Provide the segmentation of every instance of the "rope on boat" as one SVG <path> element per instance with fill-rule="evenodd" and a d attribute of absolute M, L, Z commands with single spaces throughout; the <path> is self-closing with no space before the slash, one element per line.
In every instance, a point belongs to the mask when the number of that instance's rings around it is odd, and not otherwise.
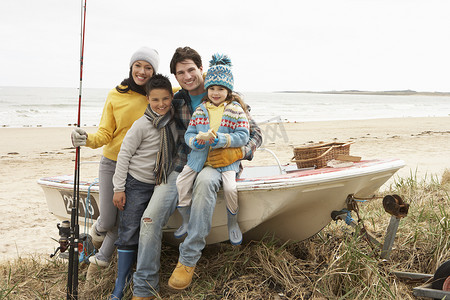
<path fill-rule="evenodd" d="M 339 215 L 343 215 L 345 212 L 346 216 L 344 220 L 342 217 L 333 217 L 333 213 L 335 212 L 332 213 L 332 217 L 336 222 L 336 224 L 339 220 L 340 219 L 344 221 L 347 225 L 352 225 L 352 222 L 354 222 L 354 220 L 351 215 L 351 211 L 346 209 L 341 209 L 343 210 L 338 211 L 336 216 Z"/>
<path fill-rule="evenodd" d="M 98 178 L 97 178 L 89 185 L 88 189 L 87 194 L 85 201 L 85 211 L 84 230 L 85 236 L 88 236 L 88 224 L 92 227 L 93 223 L 92 215 L 89 209 L 91 206 L 90 194 L 91 192 L 91 187 L 98 183 Z M 79 261 L 80 263 L 84 261 L 86 263 L 88 263 L 88 258 L 96 253 L 96 251 L 94 247 L 88 247 L 91 245 L 89 245 L 90 241 L 86 238 L 83 242 L 83 250 L 80 254 Z M 92 248 L 92 251 L 88 251 L 91 249 L 89 248 Z"/>
<path fill-rule="evenodd" d="M 361 224 L 362 228 L 362 231 L 366 240 L 372 249 L 376 248 L 375 247 L 370 237 L 369 232 L 366 228 L 366 227 L 359 214 L 359 209 L 358 202 L 364 202 L 381 197 L 377 196 L 369 197 L 371 198 L 358 197 L 352 194 L 347 196 L 347 205 L 349 209 L 355 211 L 358 220 L 357 221 L 358 224 Z M 346 223 L 349 224 L 347 221 L 348 214 L 346 218 Z"/>
<path fill-rule="evenodd" d="M 348 213 L 346 214 L 345 223 L 348 225 L 350 225 L 354 220 L 351 215 L 351 211 L 347 210 L 344 210 L 344 212 Z"/>
<path fill-rule="evenodd" d="M 93 223 L 92 217 L 92 215 L 90 212 L 88 208 L 90 207 L 91 203 L 90 199 L 91 187 L 98 183 L 98 178 L 96 178 L 89 186 L 88 188 L 87 195 L 85 202 L 86 207 L 85 216 L 84 233 L 88 234 L 87 225 L 89 220 L 89 223 L 91 227 Z"/>
<path fill-rule="evenodd" d="M 353 199 L 354 201 L 361 202 L 366 202 L 369 200 L 365 200 Z"/>
<path fill-rule="evenodd" d="M 380 196 L 376 196 L 374 195 L 370 197 L 361 197 L 357 195 L 352 194 L 352 200 L 360 202 L 365 202 L 371 200 L 377 199 L 381 199 L 384 197 Z"/>

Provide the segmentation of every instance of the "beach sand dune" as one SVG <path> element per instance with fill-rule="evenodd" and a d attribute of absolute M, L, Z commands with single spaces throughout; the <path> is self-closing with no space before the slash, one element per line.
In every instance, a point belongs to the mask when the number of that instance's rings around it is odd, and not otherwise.
<path fill-rule="evenodd" d="M 72 128 L 0 128 L 0 210 L 2 214 L 0 221 L 0 236 L 2 236 L 3 242 L 0 247 L 0 259 L 17 257 L 31 253 L 40 253 L 47 257 L 60 245 L 51 238 L 59 239 L 58 231 L 56 224 L 61 221 L 49 213 L 43 191 L 37 183 L 38 179 L 43 177 L 68 174 L 73 174 L 75 166 L 75 149 L 71 146 L 70 135 Z M 82 161 L 99 161 L 101 156 L 101 149 L 81 148 Z M 97 178 L 97 166 L 92 165 L 80 167 L 82 177 Z"/>
<path fill-rule="evenodd" d="M 2 214 L 0 221 L 0 235 L 3 241 L 0 246 L 0 259 L 8 259 L 31 254 L 38 254 L 45 258 L 59 246 L 53 239 L 59 238 L 56 226 L 59 221 L 49 213 L 43 191 L 36 182 L 39 178 L 58 175 L 73 174 L 74 170 L 75 149 L 71 147 L 70 135 L 72 127 L 62 128 L 0 128 L 0 210 Z M 450 168 L 450 117 L 436 117 L 434 118 L 411 118 L 316 122 L 269 124 L 261 125 L 265 138 L 264 147 L 275 152 L 282 163 L 288 163 L 293 155 L 293 147 L 313 142 L 326 141 L 354 141 L 350 151 L 351 155 L 360 156 L 364 159 L 383 158 L 402 158 L 408 165 L 396 174 L 406 178 L 415 173 L 418 179 L 433 176 L 440 177 L 446 168 Z M 274 159 L 268 152 L 258 151 L 253 161 L 244 163 L 244 165 L 259 165 L 276 164 Z M 82 147 L 81 152 L 81 162 L 100 161 L 101 149 L 91 149 Z M 80 177 L 92 179 L 97 178 L 97 164 L 82 164 Z M 88 128 L 87 132 L 94 132 L 96 128 Z M 83 225 L 79 230 L 83 233 Z"/>
<path fill-rule="evenodd" d="M 351 155 L 360 156 L 364 159 L 387 158 L 398 158 L 404 160 L 407 166 L 396 173 L 402 177 L 409 176 L 411 171 L 420 177 L 429 176 L 436 174 L 440 176 L 446 168 L 450 168 L 450 162 L 448 158 L 450 154 L 450 117 L 439 117 L 435 118 L 409 118 L 387 119 L 328 121 L 297 123 L 283 123 L 279 125 L 269 124 L 261 126 L 266 136 L 263 146 L 275 152 L 282 163 L 288 163 L 293 157 L 293 147 L 311 143 L 339 141 L 339 142 L 354 141 L 349 150 Z M 254 161 L 244 165 L 274 164 L 275 160 L 268 153 L 258 153 Z M 283 138 L 282 131 L 286 132 L 287 140 Z M 278 127 L 275 135 L 273 130 L 277 125 Z"/>

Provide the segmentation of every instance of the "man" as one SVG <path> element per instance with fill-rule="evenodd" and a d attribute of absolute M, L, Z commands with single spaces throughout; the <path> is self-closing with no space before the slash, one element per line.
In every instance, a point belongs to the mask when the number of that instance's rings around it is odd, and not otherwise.
<path fill-rule="evenodd" d="M 193 112 L 205 94 L 202 63 L 200 55 L 194 50 L 188 47 L 176 49 L 170 64 L 170 70 L 175 76 L 182 89 L 174 95 L 173 103 L 177 114 L 177 127 L 180 140 L 178 150 L 178 155 L 174 162 L 174 169 L 168 177 L 167 183 L 156 187 L 149 204 L 142 217 L 139 242 L 137 267 L 133 278 L 134 284 L 134 295 L 132 299 L 138 300 L 147 299 L 154 299 L 158 291 L 162 229 L 177 206 L 177 198 L 176 179 L 186 163 L 189 150 L 183 138 Z M 245 147 L 245 153 L 239 148 L 233 149 L 229 148 L 224 152 L 216 150 L 214 155 L 210 156 L 210 162 L 214 167 L 205 167 L 198 175 L 193 187 L 191 213 L 186 239 L 180 246 L 180 254 L 179 261 L 169 281 L 169 286 L 175 289 L 185 289 L 190 285 L 195 266 L 201 256 L 201 252 L 206 244 L 205 238 L 209 233 L 218 190 L 220 187 L 221 175 L 215 168 L 228 165 L 240 159 L 246 159 L 251 160 L 256 149 L 262 142 L 261 130 L 249 115 L 250 131 L 250 141 Z"/>

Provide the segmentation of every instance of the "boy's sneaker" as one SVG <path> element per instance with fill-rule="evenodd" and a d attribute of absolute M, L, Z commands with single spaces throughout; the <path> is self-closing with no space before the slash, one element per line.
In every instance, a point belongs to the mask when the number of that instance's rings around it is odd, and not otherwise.
<path fill-rule="evenodd" d="M 91 281 L 99 275 L 104 268 L 108 267 L 110 263 L 105 261 L 100 260 L 95 257 L 95 255 L 92 256 L 88 258 L 90 263 L 88 267 L 86 275 L 86 279 L 87 281 Z"/>
<path fill-rule="evenodd" d="M 89 260 L 90 264 L 100 267 L 104 267 L 102 268 L 109 266 L 110 262 L 105 261 L 97 259 L 95 255 L 93 255 L 89 257 Z"/>

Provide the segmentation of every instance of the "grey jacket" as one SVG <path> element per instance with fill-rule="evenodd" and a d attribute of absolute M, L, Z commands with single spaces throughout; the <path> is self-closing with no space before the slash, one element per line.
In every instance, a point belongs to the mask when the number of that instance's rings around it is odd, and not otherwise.
<path fill-rule="evenodd" d="M 153 171 L 157 155 L 160 148 L 160 133 L 146 117 L 144 116 L 135 121 L 127 133 L 122 143 L 117 161 L 115 173 L 113 178 L 114 192 L 118 192 L 125 191 L 125 186 L 127 174 L 128 173 L 136 179 L 142 182 L 153 184 L 155 183 L 155 179 Z M 171 123 L 171 129 L 175 142 L 177 139 L 177 132 L 175 128 L 175 123 Z"/>

